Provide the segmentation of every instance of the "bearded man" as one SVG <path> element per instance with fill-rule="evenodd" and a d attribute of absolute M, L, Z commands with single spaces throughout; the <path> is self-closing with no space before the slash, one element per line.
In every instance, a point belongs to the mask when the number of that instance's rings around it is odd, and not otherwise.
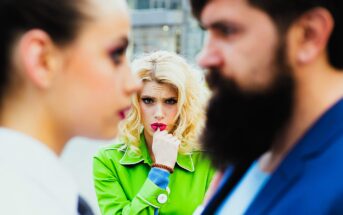
<path fill-rule="evenodd" d="M 208 118 L 202 140 L 204 147 L 209 153 L 215 165 L 222 170 L 223 176 L 217 191 L 204 209 L 202 214 L 343 214 L 343 72 L 343 17 L 343 2 L 338 0 L 277 0 L 273 1 L 255 0 L 191 0 L 193 13 L 207 33 L 204 47 L 199 56 L 199 64 L 208 70 L 207 79 L 213 93 L 207 112 Z"/>

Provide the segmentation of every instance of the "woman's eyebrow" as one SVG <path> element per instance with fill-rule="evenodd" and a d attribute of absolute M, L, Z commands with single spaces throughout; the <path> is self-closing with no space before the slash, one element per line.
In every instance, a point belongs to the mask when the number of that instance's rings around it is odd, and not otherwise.
<path fill-rule="evenodd" d="M 142 95 L 139 97 L 144 98 L 155 98 L 155 97 L 147 95 Z"/>
<path fill-rule="evenodd" d="M 163 99 L 168 100 L 169 99 L 173 99 L 177 100 L 177 97 L 166 97 Z"/>
<path fill-rule="evenodd" d="M 115 41 L 115 42 L 119 42 L 125 49 L 128 47 L 129 43 L 129 39 L 126 37 L 124 36 L 122 37 Z"/>

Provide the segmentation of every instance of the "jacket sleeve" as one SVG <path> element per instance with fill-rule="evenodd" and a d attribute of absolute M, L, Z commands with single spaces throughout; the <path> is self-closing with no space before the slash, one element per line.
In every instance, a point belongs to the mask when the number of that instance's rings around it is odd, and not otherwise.
<path fill-rule="evenodd" d="M 93 161 L 93 165 L 94 183 L 99 205 L 102 214 L 106 215 L 121 214 L 125 215 L 128 214 L 132 215 L 137 214 L 154 214 L 154 210 L 159 208 L 167 202 L 158 201 L 158 197 L 162 194 L 168 198 L 168 193 L 166 190 L 159 187 L 155 184 L 148 178 L 147 178 L 145 182 L 136 196 L 131 201 L 127 199 L 124 191 L 120 183 L 117 178 L 116 173 L 109 168 L 106 164 L 106 160 L 101 156 L 95 156 Z"/>

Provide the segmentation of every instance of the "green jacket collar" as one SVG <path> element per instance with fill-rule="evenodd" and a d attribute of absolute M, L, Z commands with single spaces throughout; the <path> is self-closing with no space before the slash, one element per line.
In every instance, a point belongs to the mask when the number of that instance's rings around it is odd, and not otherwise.
<path fill-rule="evenodd" d="M 140 144 L 139 149 L 140 153 L 138 153 L 131 148 L 132 147 L 127 147 L 123 156 L 120 161 L 120 164 L 125 165 L 134 165 L 139 163 L 143 161 L 145 163 L 151 166 L 152 165 L 152 161 L 149 154 L 144 136 L 142 132 L 140 139 Z M 179 153 L 177 158 L 177 162 L 176 162 L 178 166 L 190 172 L 194 172 L 195 169 L 194 166 L 193 160 L 191 154 L 181 154 Z"/>

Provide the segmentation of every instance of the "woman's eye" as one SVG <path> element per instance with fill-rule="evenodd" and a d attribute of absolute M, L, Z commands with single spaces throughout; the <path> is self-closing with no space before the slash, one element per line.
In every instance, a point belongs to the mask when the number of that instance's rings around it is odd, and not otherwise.
<path fill-rule="evenodd" d="M 149 98 L 143 98 L 140 100 L 142 100 L 144 104 L 152 104 L 153 103 L 153 99 Z"/>
<path fill-rule="evenodd" d="M 172 98 L 173 99 L 169 99 L 165 100 L 165 103 L 168 104 L 172 105 L 177 103 L 177 100 Z"/>
<path fill-rule="evenodd" d="M 121 48 L 114 49 L 114 50 L 110 52 L 110 56 L 112 60 L 116 65 L 120 65 L 122 62 L 125 56 L 125 51 L 127 50 L 123 47 L 119 47 Z"/>

